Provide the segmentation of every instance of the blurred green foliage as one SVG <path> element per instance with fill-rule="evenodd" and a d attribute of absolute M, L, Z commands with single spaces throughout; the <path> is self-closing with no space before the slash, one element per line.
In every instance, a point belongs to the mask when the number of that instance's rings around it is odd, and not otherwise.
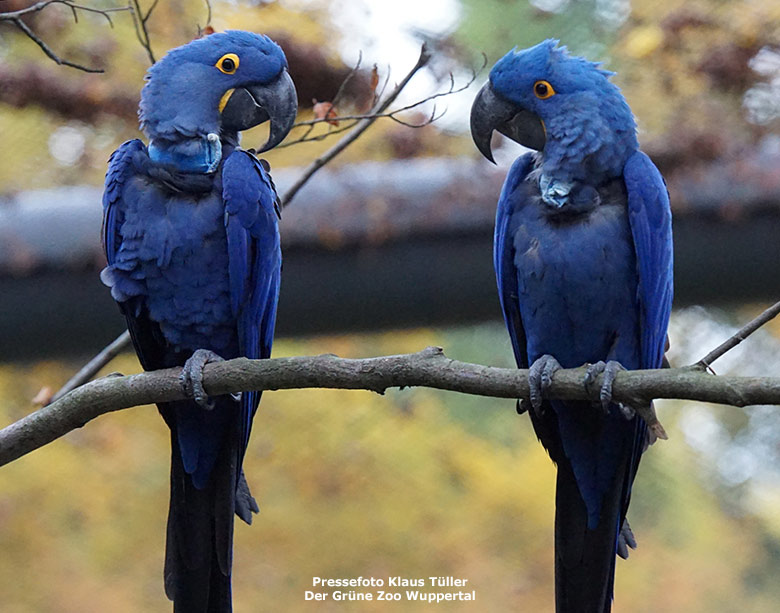
<path fill-rule="evenodd" d="M 621 87 L 638 120 L 642 144 L 668 169 L 738 155 L 747 148 L 756 148 L 763 137 L 780 129 L 780 104 L 776 93 L 780 82 L 777 57 L 780 50 L 780 3 L 754 0 L 633 0 L 461 0 L 464 13 L 454 39 L 471 56 L 484 50 L 490 65 L 514 47 L 527 48 L 547 38 L 557 38 L 574 53 L 605 63 L 605 67 L 618 72 L 614 80 Z"/>
<path fill-rule="evenodd" d="M 552 535 L 554 468 L 534 436 L 527 417 L 516 415 L 512 401 L 413 389 L 378 395 L 367 392 L 308 390 L 265 393 L 257 416 L 246 460 L 247 477 L 262 509 L 251 527 L 236 524 L 235 594 L 236 612 L 309 610 L 303 596 L 313 577 L 406 576 L 451 575 L 468 579 L 478 602 L 440 605 L 447 610 L 550 611 L 552 599 Z M 153 408 L 144 407 L 110 414 L 0 470 L 0 608 L 4 612 L 167 611 L 162 585 L 163 545 L 167 507 L 169 447 L 166 426 Z M 780 542 L 776 532 L 757 516 L 731 513 L 704 482 L 697 454 L 693 453 L 675 424 L 678 409 L 662 413 L 672 440 L 654 446 L 644 457 L 629 515 L 640 545 L 628 561 L 618 561 L 616 611 L 775 611 L 780 600 Z M 275 356 L 333 352 L 346 357 L 411 352 L 430 344 L 443 344 L 451 357 L 509 366 L 510 347 L 499 324 L 444 331 L 427 330 L 278 342 Z M 32 366 L 3 366 L 0 372 L 0 422 L 7 423 L 30 410 L 30 399 L 42 384 L 55 385 L 64 380 L 75 364 L 45 363 Z M 318 610 L 387 610 L 387 603 L 330 603 L 316 605 Z M 108 368 L 128 373 L 140 370 L 134 357 L 124 355 Z M 404 603 L 403 610 L 426 610 L 433 607 Z"/>
<path fill-rule="evenodd" d="M 461 0 L 465 14 L 461 22 L 457 37 L 466 49 L 475 54 L 483 52 L 487 55 L 489 67 L 515 46 L 519 49 L 527 48 L 547 38 L 558 38 L 575 54 L 597 56 L 603 54 L 616 37 L 615 24 L 603 19 L 603 11 L 598 10 L 600 3 L 596 0 L 533 2 L 519 0 Z M 538 8 L 546 5 L 549 10 Z"/>

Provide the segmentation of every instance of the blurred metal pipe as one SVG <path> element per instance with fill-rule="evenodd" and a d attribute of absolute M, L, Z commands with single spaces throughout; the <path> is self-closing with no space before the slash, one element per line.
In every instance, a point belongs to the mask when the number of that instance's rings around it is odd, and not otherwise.
<path fill-rule="evenodd" d="M 300 335 L 419 326 L 440 326 L 500 318 L 492 268 L 492 228 L 496 202 L 505 171 L 470 159 L 418 159 L 409 161 L 374 162 L 323 170 L 304 188 L 282 219 L 284 270 L 278 325 L 278 335 Z M 20 193 L 0 200 L 0 345 L 2 360 L 33 359 L 45 356 L 94 353 L 122 331 L 122 318 L 96 274 L 104 264 L 98 237 L 101 220 L 100 187 L 76 187 Z M 780 295 L 780 164 L 767 166 L 764 180 L 755 180 L 761 168 L 751 166 L 747 185 L 735 177 L 746 174 L 744 159 L 740 169 L 720 166 L 669 180 L 675 208 L 676 304 L 775 301 Z M 296 177 L 295 169 L 282 169 L 273 173 L 281 191 Z"/>

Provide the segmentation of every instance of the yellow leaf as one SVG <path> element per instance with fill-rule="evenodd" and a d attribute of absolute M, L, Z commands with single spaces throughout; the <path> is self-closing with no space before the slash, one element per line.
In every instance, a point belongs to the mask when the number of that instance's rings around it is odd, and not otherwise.
<path fill-rule="evenodd" d="M 627 37 L 625 43 L 625 49 L 627 54 L 635 58 L 643 58 L 653 53 L 663 42 L 664 37 L 662 29 L 656 25 L 648 25 L 635 28 Z"/>

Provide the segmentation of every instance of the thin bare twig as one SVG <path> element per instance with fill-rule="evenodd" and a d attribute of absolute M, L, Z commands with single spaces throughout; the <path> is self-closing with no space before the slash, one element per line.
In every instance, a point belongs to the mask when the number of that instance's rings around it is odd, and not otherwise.
<path fill-rule="evenodd" d="M 52 5 L 58 4 L 68 7 L 73 11 L 81 11 L 99 14 L 106 18 L 111 25 L 114 25 L 109 14 L 113 12 L 120 12 L 128 10 L 127 7 L 116 7 L 101 9 L 79 4 L 70 0 L 44 0 L 19 10 L 0 13 L 0 21 L 8 20 L 11 21 L 26 15 L 41 11 Z"/>
<path fill-rule="evenodd" d="M 328 133 L 309 138 L 314 129 L 316 123 L 307 124 L 303 122 L 299 122 L 293 125 L 293 128 L 301 126 L 309 125 L 303 135 L 297 139 L 277 146 L 277 148 L 281 148 L 296 144 L 303 142 L 310 142 L 323 140 L 329 136 L 351 129 L 358 121 L 334 130 L 329 129 Z M 347 85 L 358 72 L 362 62 L 362 51 L 360 51 L 358 59 L 355 65 L 348 74 L 342 81 L 336 94 L 331 102 L 331 107 L 335 108 Z"/>
<path fill-rule="evenodd" d="M 477 70 L 472 69 L 472 76 L 463 86 L 456 87 L 454 77 L 450 72 L 450 86 L 448 90 L 433 94 L 415 102 L 389 112 L 371 112 L 363 114 L 318 118 L 296 122 L 292 128 L 307 127 L 306 131 L 299 137 L 281 144 L 279 148 L 291 146 L 307 142 L 320 141 L 337 134 L 348 130 L 358 124 L 361 120 L 370 119 L 387 118 L 407 127 L 414 128 L 422 128 L 440 119 L 447 110 L 437 114 L 435 104 L 430 115 L 424 120 L 420 122 L 409 122 L 398 117 L 399 114 L 407 112 L 436 99 L 462 92 L 472 85 L 480 72 L 484 69 L 487 63 L 487 59 L 484 55 L 483 65 Z M 330 129 L 325 133 L 312 136 L 313 127 L 324 122 L 329 123 L 335 120 L 353 122 L 335 129 Z"/>
<path fill-rule="evenodd" d="M 198 36 L 199 38 L 205 35 L 205 31 L 209 29 L 211 25 L 212 15 L 212 8 L 210 0 L 204 0 L 207 8 L 207 18 L 205 26 L 202 28 L 198 23 Z M 211 34 L 212 32 L 213 28 L 209 30 Z"/>
<path fill-rule="evenodd" d="M 729 338 L 693 365 L 693 368 L 700 370 L 707 370 L 714 361 L 739 344 L 765 324 L 780 314 L 780 302 L 777 302 L 751 321 L 741 328 Z"/>
<path fill-rule="evenodd" d="M 103 73 L 104 69 L 93 68 L 61 58 L 39 37 L 20 19 L 9 20 L 16 25 L 29 39 L 36 43 L 49 58 L 59 65 L 69 66 L 88 73 Z"/>
<path fill-rule="evenodd" d="M 60 390 L 55 393 L 47 404 L 50 404 L 58 400 L 67 393 L 91 380 L 99 371 L 119 354 L 130 346 L 130 335 L 128 331 L 125 331 L 111 343 L 103 349 L 62 386 Z"/>
<path fill-rule="evenodd" d="M 144 13 L 140 6 L 139 0 L 129 0 L 128 9 L 132 15 L 138 41 L 145 50 L 152 65 L 157 62 L 151 46 L 151 41 L 146 24 L 157 4 L 158 0 L 154 0 L 148 11 Z"/>
<path fill-rule="evenodd" d="M 400 109 L 385 113 L 372 113 L 353 115 L 343 115 L 306 120 L 296 123 L 294 127 L 310 126 L 333 121 L 355 121 L 349 126 L 351 127 L 360 120 L 369 119 L 389 118 L 403 125 L 416 128 L 421 127 L 430 123 L 429 119 L 420 124 L 414 124 L 399 119 L 395 116 L 403 110 Z M 296 140 L 286 145 L 298 144 L 302 142 L 309 142 L 309 140 L 314 140 L 318 137 L 306 140 L 300 139 Z M 334 131 L 324 136 L 328 136 L 336 133 L 335 129 Z M 435 117 L 441 117 L 443 113 Z M 417 103 L 421 104 L 427 100 Z"/>
<path fill-rule="evenodd" d="M 450 95 L 459 93 L 469 88 L 476 80 L 478 76 L 487 65 L 487 57 L 483 55 L 483 64 L 476 70 L 472 68 L 472 75 L 466 83 L 460 87 L 456 87 L 454 77 L 452 73 L 449 74 L 450 80 L 450 86 L 448 90 L 442 92 L 438 92 L 429 96 L 424 99 L 400 108 L 394 111 L 394 113 L 401 113 L 412 109 L 426 102 L 434 100 L 441 97 L 445 97 Z"/>
<path fill-rule="evenodd" d="M 153 0 L 153 1 L 142 20 L 145 24 L 151 16 L 152 13 L 156 7 L 159 1 L 160 0 Z"/>
<path fill-rule="evenodd" d="M 355 76 L 359 71 L 362 61 L 362 50 L 360 50 L 358 58 L 354 66 L 342 81 L 336 93 L 331 102 L 332 106 L 335 107 L 339 103 L 347 85 Z"/>
<path fill-rule="evenodd" d="M 529 396 L 528 370 L 492 367 L 456 361 L 446 357 L 440 347 L 430 347 L 418 353 L 362 359 L 344 359 L 329 355 L 253 360 L 242 358 L 207 365 L 204 370 L 204 385 L 210 396 L 249 390 L 268 390 L 314 388 L 359 389 L 383 393 L 387 388 L 421 386 L 476 395 L 517 399 Z M 72 391 L 57 401 L 0 430 L 0 466 L 48 443 L 104 413 L 140 405 L 185 399 L 185 395 L 179 380 L 180 368 L 162 370 L 128 376 L 111 376 L 93 381 Z M 616 401 L 630 404 L 651 426 L 660 426 L 650 407 L 650 400 L 656 398 L 675 398 L 742 406 L 753 404 L 780 404 L 780 378 L 718 376 L 688 368 L 619 372 L 614 382 L 613 394 Z M 586 368 L 558 370 L 553 376 L 548 396 L 554 398 L 598 401 L 600 380 L 588 391 L 582 383 Z"/>
<path fill-rule="evenodd" d="M 389 83 L 391 73 L 390 66 L 388 66 L 383 83 L 378 92 L 375 91 L 373 100 L 372 104 L 375 105 L 381 99 L 385 92 Z"/>
<path fill-rule="evenodd" d="M 318 135 L 310 136 L 317 124 L 327 120 L 323 119 L 310 124 L 302 122 L 300 124 L 301 127 L 307 126 L 307 129 L 302 136 L 288 142 L 284 142 L 277 146 L 276 149 L 284 148 L 305 143 L 321 141 L 338 134 L 348 131 L 357 125 L 360 120 L 356 119 L 352 121 L 345 119 L 350 122 L 340 127 L 335 127 L 329 126 L 328 131 Z M 341 117 L 331 118 L 331 122 L 334 119 L 341 121 Z M 374 116 L 370 114 L 365 116 L 367 118 Z"/>
<path fill-rule="evenodd" d="M 70 9 L 77 24 L 78 22 L 78 10 L 102 15 L 108 22 L 109 26 L 113 28 L 113 22 L 109 13 L 128 10 L 128 7 L 119 7 L 100 9 L 76 3 L 69 0 L 44 0 L 21 10 L 0 13 L 0 21 L 8 21 L 13 24 L 32 41 L 51 59 L 57 64 L 71 67 L 88 73 L 102 73 L 104 70 L 87 66 L 61 58 L 58 54 L 53 51 L 44 40 L 39 37 L 21 18 L 26 15 L 41 11 L 52 5 L 62 5 Z"/>
<path fill-rule="evenodd" d="M 376 117 L 371 117 L 360 120 L 354 130 L 328 151 L 313 162 L 302 175 L 287 191 L 280 199 L 283 207 L 289 204 L 295 195 L 312 176 L 321 168 L 329 162 L 356 140 L 362 133 L 376 121 Z M 384 100 L 375 108 L 375 113 L 382 113 L 392 104 L 414 75 L 430 61 L 431 55 L 427 45 L 423 43 L 417 63 L 404 78 Z"/>

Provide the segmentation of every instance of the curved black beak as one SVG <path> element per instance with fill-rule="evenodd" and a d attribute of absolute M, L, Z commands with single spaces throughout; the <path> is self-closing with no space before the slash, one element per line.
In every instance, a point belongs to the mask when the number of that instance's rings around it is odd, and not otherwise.
<path fill-rule="evenodd" d="M 544 148 L 546 140 L 544 124 L 538 115 L 504 99 L 493 90 L 492 85 L 488 81 L 478 93 L 472 106 L 470 122 L 472 138 L 480 152 L 490 161 L 495 163 L 492 153 L 491 144 L 492 132 L 496 130 L 523 146 L 540 151 Z"/>
<path fill-rule="evenodd" d="M 267 151 L 280 143 L 290 131 L 297 115 L 297 95 L 294 84 L 289 74 L 285 68 L 273 82 L 263 85 L 250 85 L 235 89 L 230 96 L 222 111 L 222 127 L 227 130 L 242 131 L 270 120 L 270 130 L 268 140 L 258 152 Z"/>

